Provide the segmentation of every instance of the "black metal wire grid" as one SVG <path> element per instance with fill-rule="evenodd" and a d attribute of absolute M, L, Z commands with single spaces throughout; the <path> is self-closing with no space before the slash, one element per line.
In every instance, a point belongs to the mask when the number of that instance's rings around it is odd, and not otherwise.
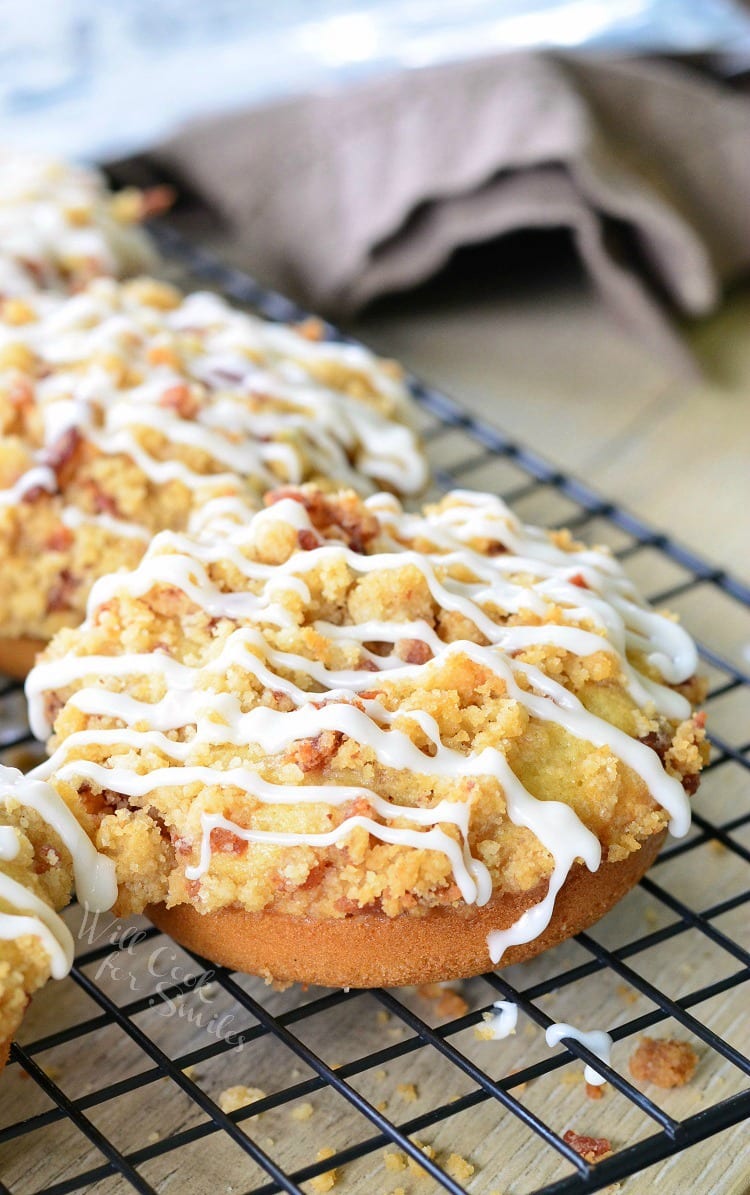
<path fill-rule="evenodd" d="M 336 1169 L 340 1191 L 363 1158 L 372 1166 L 371 1179 L 352 1180 L 357 1191 L 391 1190 L 400 1177 L 378 1169 L 386 1146 L 395 1147 L 408 1179 L 427 1173 L 435 1191 L 488 1193 L 507 1184 L 502 1166 L 460 1179 L 446 1152 L 424 1153 L 422 1135 L 455 1125 L 459 1153 L 467 1116 L 481 1109 L 484 1138 L 510 1138 L 520 1126 L 536 1145 L 540 1174 L 555 1175 L 539 1187 L 533 1172 L 515 1189 L 549 1195 L 594 1192 L 680 1153 L 750 1117 L 750 1058 L 701 1011 L 740 998 L 750 978 L 750 949 L 731 925 L 745 925 L 750 892 L 750 844 L 741 837 L 750 824 L 750 747 L 741 729 L 719 734 L 711 712 L 739 708 L 750 693 L 750 673 L 730 654 L 706 644 L 700 649 L 712 683 L 708 703 L 713 752 L 707 776 L 737 773 L 736 797 L 715 816 L 696 810 L 691 837 L 667 847 L 639 890 L 660 911 L 651 924 L 609 944 L 599 926 L 577 937 L 575 957 L 558 947 L 541 973 L 519 967 L 473 980 L 466 1011 L 446 1021 L 413 994 L 390 991 L 293 992 L 286 998 L 191 955 L 190 966 L 163 979 L 153 962 L 165 940 L 150 926 L 133 933 L 126 928 L 81 951 L 67 985 L 87 999 L 60 1028 L 13 1045 L 8 1075 L 21 1066 L 38 1098 L 15 1101 L 0 1131 L 1 1190 L 21 1195 L 97 1190 L 169 1190 L 168 1177 L 192 1174 L 196 1161 L 189 1147 L 232 1142 L 248 1164 L 248 1177 L 228 1190 L 299 1193 L 307 1182 Z M 651 598 L 671 605 L 717 597 L 742 624 L 737 642 L 750 642 L 750 588 L 603 498 L 415 378 L 409 382 L 424 419 L 439 488 L 480 484 L 487 475 L 500 479 L 497 490 L 520 510 L 549 497 L 554 520 L 596 540 L 609 537 L 622 558 L 648 557 L 648 574 L 670 578 Z M 513 1000 L 529 1023 L 544 1030 L 552 1021 L 546 1002 L 584 983 L 601 987 L 601 1019 L 609 1024 L 614 980 L 644 1011 L 623 1017 L 612 1031 L 616 1042 L 637 1038 L 654 1026 L 677 1027 L 700 1047 L 703 1071 L 722 1064 L 733 1081 L 688 1114 L 680 1117 L 663 1091 L 635 1083 L 572 1039 L 495 1077 L 489 1071 L 504 1062 L 500 1050 L 476 1058 L 470 1035 L 496 998 Z M 581 1158 L 528 1095 L 538 1082 L 583 1062 L 592 1064 L 643 1122 L 633 1144 L 613 1142 L 613 1155 L 593 1165 Z M 161 247 L 194 277 L 271 319 L 296 322 L 307 314 L 165 227 L 156 230 Z M 305 1106 L 305 1096 L 338 1097 L 338 1143 L 332 1156 L 296 1158 L 261 1127 L 270 1115 Z M 235 1111 L 223 1111 L 217 1096 L 195 1078 L 195 1067 L 243 1058 L 242 1078 L 254 1073 L 253 1052 L 272 1044 L 283 1048 L 274 1069 L 276 1090 Z M 683 889 L 659 878 L 683 858 L 696 859 L 707 845 L 721 850 L 733 868 L 733 889 L 716 903 L 697 908 Z M 188 1021 L 168 1043 L 143 1018 L 165 1002 L 177 1009 L 211 991 L 239 1024 L 236 1032 L 196 1037 Z M 655 982 L 643 960 L 671 952 L 689 935 L 717 952 L 709 981 L 681 992 Z M 428 1107 L 409 1117 L 406 1102 L 377 1100 L 377 1080 L 400 1062 L 438 1068 Z M 167 1080 L 158 1097 L 169 1131 L 135 1147 L 108 1130 L 98 1111 L 122 1107 L 122 1119 L 131 1119 L 158 1080 Z M 101 1081 L 78 1093 L 42 1060 L 67 1049 L 83 1057 L 102 1049 Z M 39 1185 L 30 1159 L 45 1154 L 61 1124 L 78 1131 L 80 1159 Z M 361 1050 L 368 1033 L 350 1032 L 348 1048 L 340 1035 L 335 1046 L 351 1057 L 337 1065 L 310 1027 L 322 1016 L 342 1026 L 361 1025 L 364 1016 L 381 1027 L 373 1048 Z M 29 744 L 18 687 L 8 686 L 0 695 L 5 757 Z M 132 1056 L 121 1077 L 108 1063 L 114 1039 L 126 1043 Z M 112 958 L 124 959 L 120 977 L 145 974 L 139 954 L 148 952 L 148 982 L 118 983 Z M 578 1101 L 577 1127 L 589 1133 L 597 1104 L 582 1112 Z M 166 1113 L 175 1101 L 189 1110 L 178 1124 Z M 447 1095 L 451 1079 L 460 1087 L 459 1095 Z M 18 1171 L 19 1149 L 30 1164 Z"/>

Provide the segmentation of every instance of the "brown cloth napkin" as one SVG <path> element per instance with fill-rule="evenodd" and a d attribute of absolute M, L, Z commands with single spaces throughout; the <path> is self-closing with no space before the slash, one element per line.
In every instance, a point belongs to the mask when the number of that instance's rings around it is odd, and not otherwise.
<path fill-rule="evenodd" d="M 189 182 L 230 224 L 238 260 L 264 282 L 333 317 L 348 317 L 377 296 L 414 286 L 435 274 L 457 247 L 487 241 L 514 229 L 569 228 L 585 267 L 614 311 L 645 344 L 689 369 L 689 358 L 666 312 L 701 315 L 714 307 L 724 284 L 750 268 L 750 101 L 689 67 L 677 63 L 540 54 L 510 54 L 383 76 L 365 83 L 191 124 L 149 157 Z"/>

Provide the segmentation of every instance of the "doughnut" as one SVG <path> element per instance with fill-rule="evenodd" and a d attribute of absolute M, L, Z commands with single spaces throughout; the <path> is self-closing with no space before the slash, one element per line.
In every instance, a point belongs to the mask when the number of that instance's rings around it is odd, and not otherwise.
<path fill-rule="evenodd" d="M 81 901 L 93 910 L 110 908 L 116 896 L 115 871 L 111 860 L 99 854 L 70 810 L 52 786 L 9 767 L 0 766 L 0 1070 L 5 1065 L 10 1047 L 32 995 L 51 977 L 61 978 L 68 974 L 73 961 L 74 947 L 73 937 L 58 911 L 68 904 L 75 886 Z"/>
<path fill-rule="evenodd" d="M 92 588 L 84 624 L 58 633 L 26 680 L 31 727 L 52 753 L 33 773 L 55 788 L 117 872 L 119 915 L 146 911 L 158 926 L 209 959 L 270 978 L 339 986 L 420 983 L 466 976 L 529 957 L 591 924 L 627 892 L 653 860 L 667 832 L 684 836 L 706 749 L 695 644 L 674 619 L 649 607 L 607 550 L 582 547 L 568 534 L 524 526 L 496 496 L 456 490 L 419 513 L 408 513 L 390 492 L 367 496 L 308 485 L 273 490 L 260 512 L 207 518 L 200 534 L 161 532 L 133 571 L 100 578 Z"/>
<path fill-rule="evenodd" d="M 0 151 L 0 293 L 4 298 L 25 296 L 37 290 L 77 291 L 95 276 L 120 277 L 153 270 L 158 259 L 147 235 L 138 227 L 140 221 L 163 207 L 167 200 L 167 188 L 155 188 L 147 193 L 132 188 L 112 194 L 99 171 L 45 156 L 6 148 Z"/>
<path fill-rule="evenodd" d="M 146 278 L 124 282 L 100 277 L 73 296 L 45 293 L 0 300 L 0 668 L 21 676 L 29 654 L 62 627 L 82 621 L 89 589 L 98 576 L 136 566 L 153 535 L 160 530 L 199 530 L 208 503 L 210 518 L 259 505 L 268 486 L 320 477 L 370 493 L 379 486 L 415 494 L 426 483 L 426 463 L 409 421 L 409 394 L 395 367 L 359 347 L 322 341 L 318 325 L 309 322 L 299 329 L 276 325 L 234 310 L 216 295 L 199 292 L 184 298 L 171 286 Z"/>

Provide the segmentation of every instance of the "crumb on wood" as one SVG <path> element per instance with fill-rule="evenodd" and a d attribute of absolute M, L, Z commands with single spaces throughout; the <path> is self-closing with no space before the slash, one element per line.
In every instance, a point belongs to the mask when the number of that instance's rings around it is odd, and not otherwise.
<path fill-rule="evenodd" d="M 601 1100 L 604 1096 L 605 1092 L 604 1091 L 606 1084 L 592 1084 L 586 1081 L 585 1086 L 585 1091 L 587 1098 L 595 1100 Z"/>
<path fill-rule="evenodd" d="M 412 1083 L 401 1083 L 397 1085 L 397 1092 L 406 1102 L 415 1102 L 418 1098 L 418 1094 L 416 1086 Z"/>
<path fill-rule="evenodd" d="M 495 1040 L 495 1034 L 492 1026 L 493 1014 L 486 1011 L 483 1015 L 482 1022 L 474 1026 L 473 1030 L 473 1034 L 476 1040 L 485 1041 L 491 1041 Z"/>
<path fill-rule="evenodd" d="M 387 1077 L 387 1071 L 384 1069 L 380 1069 L 375 1072 L 374 1076 L 377 1081 L 380 1082 L 384 1081 Z"/>
<path fill-rule="evenodd" d="M 583 1072 L 579 1070 L 571 1069 L 561 1072 L 559 1080 L 560 1084 L 567 1087 L 577 1085 L 583 1081 Z"/>
<path fill-rule="evenodd" d="M 338 1180 L 338 1171 L 334 1168 L 324 1172 L 309 1181 L 309 1189 L 317 1195 L 324 1195 L 334 1187 Z M 335 1152 L 333 1148 L 329 1147 L 322 1147 L 318 1152 L 316 1156 L 316 1161 L 323 1161 L 333 1156 Z"/>
<path fill-rule="evenodd" d="M 381 1113 L 385 1113 L 388 1108 L 388 1104 L 386 1100 L 381 1100 L 374 1105 L 377 1111 Z"/>
<path fill-rule="evenodd" d="M 461 1182 L 466 1181 L 472 1177 L 475 1172 L 474 1165 L 457 1153 L 451 1153 L 448 1158 L 445 1165 L 446 1172 L 453 1178 Z"/>
<path fill-rule="evenodd" d="M 290 1114 L 292 1119 L 296 1121 L 305 1121 L 311 1118 L 314 1112 L 314 1109 L 312 1104 L 308 1102 L 304 1102 L 297 1105 L 292 1109 Z"/>
<path fill-rule="evenodd" d="M 595 1164 L 612 1155 L 613 1151 L 610 1141 L 606 1138 L 600 1138 L 579 1134 L 572 1129 L 563 1133 L 563 1141 L 585 1160 L 591 1164 Z"/>
<path fill-rule="evenodd" d="M 528 1079 L 527 1081 L 523 1081 L 512 1086 L 512 1089 L 515 1095 L 521 1094 L 525 1091 L 528 1085 Z M 509 1078 L 519 1073 L 521 1069 L 517 1068 L 507 1073 Z"/>
<path fill-rule="evenodd" d="M 229 1114 L 265 1098 L 267 1093 L 261 1089 L 248 1087 L 243 1085 L 235 1085 L 224 1090 L 220 1093 L 218 1101 L 219 1106 L 224 1113 Z M 248 1118 L 253 1121 L 258 1120 L 258 1115 Z"/>
<path fill-rule="evenodd" d="M 622 984 L 618 986 L 617 991 L 618 996 L 627 1004 L 632 1005 L 637 1003 L 638 997 L 637 993 L 632 988 L 626 984 Z"/>
<path fill-rule="evenodd" d="M 147 1142 L 150 1144 L 154 1144 L 160 1140 L 160 1134 L 156 1131 L 152 1131 L 147 1138 Z"/>
<path fill-rule="evenodd" d="M 629 1067 L 632 1076 L 639 1081 L 649 1081 L 662 1088 L 671 1088 L 685 1085 L 693 1077 L 698 1061 L 698 1054 L 688 1042 L 671 1039 L 655 1039 L 645 1036 L 638 1045 L 630 1060 Z"/>
<path fill-rule="evenodd" d="M 389 1150 L 384 1155 L 384 1161 L 386 1169 L 392 1172 L 398 1172 L 406 1169 L 407 1163 L 407 1157 L 401 1150 Z"/>
<path fill-rule="evenodd" d="M 418 994 L 427 1000 L 435 1001 L 435 1011 L 440 1018 L 449 1019 L 456 1019 L 466 1014 L 468 1010 L 468 1004 L 462 995 L 453 989 L 436 983 L 420 985 L 417 989 Z"/>
<path fill-rule="evenodd" d="M 424 1155 L 424 1156 L 433 1161 L 436 1156 L 436 1152 L 432 1146 L 425 1144 L 414 1138 L 413 1142 Z M 417 1176 L 421 1176 L 425 1173 L 425 1169 L 411 1156 L 408 1159 L 408 1166 L 411 1173 Z"/>
<path fill-rule="evenodd" d="M 380 1026 L 385 1026 L 391 1019 L 391 1015 L 388 1011 L 381 1009 L 376 1012 L 375 1021 Z"/>

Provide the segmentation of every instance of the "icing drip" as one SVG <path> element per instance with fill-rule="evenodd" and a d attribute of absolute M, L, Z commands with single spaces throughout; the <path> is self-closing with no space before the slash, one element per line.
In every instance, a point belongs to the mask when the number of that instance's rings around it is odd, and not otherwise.
<path fill-rule="evenodd" d="M 155 539 L 137 570 L 99 580 L 90 594 L 87 628 L 101 606 L 122 592 L 138 597 L 159 586 L 176 587 L 213 618 L 233 619 L 237 624 L 214 658 L 190 667 L 160 651 L 109 656 L 67 656 L 39 664 L 27 681 L 31 725 L 38 738 L 49 734 L 44 694 L 84 682 L 68 700 L 83 713 L 119 720 L 117 729 L 74 732 L 35 773 L 73 783 L 86 781 L 137 799 L 163 786 L 219 785 L 245 792 L 263 804 L 344 806 L 365 800 L 369 809 L 346 816 L 335 829 L 317 834 L 276 833 L 248 828 L 217 814 L 202 814 L 198 861 L 186 867 L 186 879 L 199 880 L 211 867 L 213 831 L 227 831 L 245 842 L 326 847 L 360 827 L 380 841 L 444 853 L 464 901 L 484 905 L 493 894 L 490 873 L 470 850 L 471 801 L 441 801 L 429 808 L 404 807 L 363 786 L 270 783 L 251 768 L 218 769 L 190 766 L 196 748 L 206 744 L 259 745 L 269 757 L 330 730 L 370 749 L 381 767 L 455 781 L 494 776 L 505 797 L 509 820 L 531 831 L 551 855 L 553 867 L 546 896 L 509 928 L 488 935 L 491 960 L 497 964 L 509 946 L 534 940 L 549 923 L 557 894 L 578 858 L 593 872 L 601 862 L 601 844 L 565 802 L 534 798 L 496 747 L 459 751 L 442 742 L 437 721 L 424 709 L 389 711 L 373 694 L 373 671 L 330 668 L 321 660 L 271 646 L 263 628 L 297 626 L 280 599 L 291 592 L 310 602 L 309 574 L 343 564 L 355 577 L 413 566 L 423 578 L 437 607 L 468 618 L 488 642 L 443 641 L 428 622 L 379 619 L 352 625 L 317 621 L 312 629 L 330 641 L 357 648 L 387 685 L 424 680 L 423 667 L 439 671 L 458 656 L 501 680 L 508 698 L 524 707 L 532 719 L 553 724 L 594 747 L 605 747 L 637 774 L 669 815 L 672 832 L 684 836 L 690 824 L 689 803 L 678 780 L 667 774 L 654 750 L 587 710 L 575 695 L 517 654 L 536 645 L 551 645 L 579 657 L 603 651 L 616 657 L 624 683 L 636 702 L 675 718 L 690 714 L 685 698 L 639 671 L 634 658 L 663 661 L 662 673 L 681 683 L 693 675 L 697 654 L 684 630 L 643 603 L 615 560 L 601 550 L 562 550 L 542 533 L 521 524 L 497 497 L 455 492 L 451 504 L 421 515 L 405 514 L 393 496 L 377 494 L 365 503 L 382 523 L 378 549 L 368 556 L 332 539 L 275 565 L 255 561 L 247 554 L 275 522 L 308 533 L 314 529 L 303 503 L 285 497 L 250 519 L 236 498 L 217 499 L 195 538 L 166 532 Z M 283 711 L 259 704 L 243 713 L 235 696 L 210 689 L 232 667 L 253 675 L 261 687 L 288 697 L 293 708 Z M 79 757 L 93 746 L 157 751 L 167 763 L 143 775 L 130 767 L 96 764 Z M 148 674 L 163 681 L 163 696 L 150 703 L 104 689 L 89 680 L 100 675 L 134 679 Z M 209 577 L 210 565 L 228 560 L 248 586 L 224 593 Z M 404 662 L 399 647 L 416 639 L 432 653 L 427 665 Z M 527 611 L 539 617 L 538 625 L 507 625 L 494 619 Z M 410 720 L 420 728 L 430 750 L 421 750 L 404 728 Z M 477 539 L 502 547 L 492 554 L 470 546 Z M 185 742 L 167 735 L 191 727 Z M 303 689 L 293 678 L 302 674 L 311 685 Z M 565 625 L 550 620 L 562 609 Z"/>
<path fill-rule="evenodd" d="M 114 865 L 111 860 L 98 853 L 77 821 L 54 788 L 40 779 L 23 775 L 15 769 L 0 766 L 0 805 L 16 805 L 35 810 L 58 836 L 71 855 L 77 893 L 81 901 L 90 909 L 103 911 L 111 907 L 117 895 Z M 73 961 L 74 945 L 70 932 L 62 919 L 48 904 L 22 883 L 0 870 L 0 900 L 14 911 L 0 913 L 0 939 L 13 939 L 29 934 L 39 938 L 50 960 L 50 972 L 55 979 L 67 974 Z M 18 831 L 12 826 L 1 826 L 0 831 L 0 861 L 12 862 L 19 853 Z"/>
<path fill-rule="evenodd" d="M 518 1019 L 518 1007 L 514 1002 L 506 1001 L 497 1001 L 493 1003 L 493 1008 L 498 1011 L 493 1015 L 485 1015 L 485 1029 L 491 1032 L 494 1039 L 501 1040 L 515 1033 Z"/>
<path fill-rule="evenodd" d="M 604 1031 L 596 1030 L 584 1032 L 566 1023 L 555 1023 L 548 1027 L 545 1034 L 547 1045 L 552 1048 L 565 1038 L 570 1038 L 579 1042 L 587 1048 L 606 1064 L 610 1066 L 613 1040 L 610 1034 Z M 605 1083 L 606 1079 L 593 1068 L 587 1064 L 584 1073 L 586 1083 L 597 1086 Z"/>

